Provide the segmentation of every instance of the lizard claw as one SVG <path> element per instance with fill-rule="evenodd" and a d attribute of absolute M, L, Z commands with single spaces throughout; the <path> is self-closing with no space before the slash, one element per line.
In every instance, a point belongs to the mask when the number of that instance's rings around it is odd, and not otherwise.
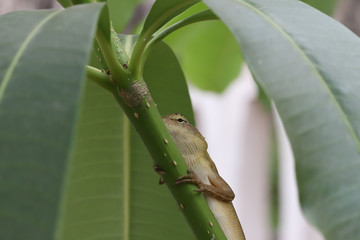
<path fill-rule="evenodd" d="M 199 186 L 201 183 L 199 179 L 198 179 L 196 175 L 192 174 L 187 174 L 185 175 L 180 177 L 175 181 L 175 185 L 178 185 L 184 183 L 193 183 Z"/>
<path fill-rule="evenodd" d="M 165 183 L 165 179 L 164 181 L 160 176 L 158 184 L 161 185 Z"/>
<path fill-rule="evenodd" d="M 166 173 L 160 169 L 158 165 L 154 164 L 153 167 L 155 172 L 161 176 L 165 175 Z M 159 181 L 159 185 L 161 185 L 165 183 L 165 179 L 164 181 L 162 177 L 160 177 Z"/>
<path fill-rule="evenodd" d="M 155 172 L 160 175 L 165 175 L 166 173 L 160 169 L 160 167 L 158 165 L 154 164 L 153 167 Z"/>
<path fill-rule="evenodd" d="M 193 190 L 196 192 L 207 193 L 209 191 L 206 187 L 206 185 L 202 184 L 197 186 L 200 188 Z"/>

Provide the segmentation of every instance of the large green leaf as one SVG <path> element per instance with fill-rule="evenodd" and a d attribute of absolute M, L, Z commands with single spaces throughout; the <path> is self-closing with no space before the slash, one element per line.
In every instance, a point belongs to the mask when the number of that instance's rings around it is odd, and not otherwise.
<path fill-rule="evenodd" d="M 96 28 L 98 16 L 103 4 L 80 6 L 62 10 L 16 12 L 0 16 L 0 30 L 2 34 L 0 41 L 0 193 L 0 239 L 47 239 L 53 239 L 61 216 L 62 194 L 67 177 L 67 167 L 72 150 L 73 136 L 77 119 L 77 112 L 83 89 L 84 67 L 88 60 L 89 54 Z"/>
<path fill-rule="evenodd" d="M 74 156 L 70 170 L 67 200 L 65 206 L 65 213 L 64 228 L 61 239 L 71 240 L 92 239 L 133 239 L 193 239 L 192 235 L 190 230 L 166 187 L 158 185 L 159 176 L 153 172 L 152 160 L 136 133 L 131 127 L 112 96 L 91 82 L 87 84 L 86 92 L 82 107 L 76 140 Z M 190 100 L 184 77 L 175 56 L 165 44 L 159 44 L 150 56 L 145 68 L 144 76 L 161 113 L 168 114 L 173 111 L 183 112 L 193 119 Z M 170 78 L 174 80 L 173 84 L 168 84 Z"/>
<path fill-rule="evenodd" d="M 291 142 L 296 160 L 296 170 L 302 208 L 309 220 L 321 230 L 327 239 L 360 239 L 360 135 L 360 86 L 359 82 L 360 72 L 360 39 L 339 23 L 299 1 L 285 0 L 222 0 L 203 0 L 227 25 L 238 39 L 245 58 L 256 78 L 276 104 Z"/>

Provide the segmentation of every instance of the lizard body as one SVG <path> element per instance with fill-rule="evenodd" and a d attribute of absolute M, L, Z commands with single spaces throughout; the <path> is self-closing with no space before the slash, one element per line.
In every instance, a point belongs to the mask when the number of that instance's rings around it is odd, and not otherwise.
<path fill-rule="evenodd" d="M 195 183 L 200 188 L 196 191 L 203 192 L 206 200 L 210 208 L 228 240 L 245 240 L 245 236 L 232 203 L 235 196 L 232 190 L 229 186 L 219 174 L 207 151 L 207 143 L 204 138 L 195 127 L 188 123 L 185 117 L 180 114 L 171 114 L 162 118 L 183 158 L 188 166 L 191 173 L 181 177 L 177 180 L 176 184 L 187 183 Z"/>

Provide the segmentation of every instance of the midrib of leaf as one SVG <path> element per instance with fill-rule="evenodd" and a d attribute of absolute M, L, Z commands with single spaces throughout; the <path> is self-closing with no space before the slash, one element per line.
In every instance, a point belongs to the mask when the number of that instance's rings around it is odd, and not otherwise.
<path fill-rule="evenodd" d="M 263 18 L 279 32 L 294 48 L 300 55 L 304 60 L 313 72 L 323 86 L 325 90 L 328 94 L 330 98 L 333 102 L 336 108 L 339 111 L 340 115 L 344 122 L 347 128 L 357 147 L 358 152 L 360 152 L 360 139 L 356 135 L 355 131 L 344 111 L 331 90 L 327 83 L 323 77 L 316 68 L 308 57 L 302 50 L 300 46 L 278 25 L 270 18 L 263 12 L 254 6 L 248 3 L 243 0 L 237 0 Z"/>
<path fill-rule="evenodd" d="M 130 124 L 124 114 L 123 117 L 123 132 L 124 136 L 123 141 L 123 160 L 124 166 L 123 171 L 124 180 L 123 178 L 124 188 L 124 221 L 124 230 L 123 228 L 124 236 L 123 240 L 129 240 L 130 238 L 130 166 L 130 160 L 131 162 L 130 155 Z"/>
<path fill-rule="evenodd" d="M 24 41 L 20 46 L 9 66 L 4 76 L 4 78 L 0 86 L 0 104 L 2 100 L 4 95 L 5 90 L 9 83 L 13 73 L 19 61 L 19 60 L 25 51 L 27 47 L 33 38 L 34 38 L 41 28 L 48 21 L 57 14 L 61 12 L 61 9 L 50 14 L 37 24 L 27 37 L 26 37 Z"/>

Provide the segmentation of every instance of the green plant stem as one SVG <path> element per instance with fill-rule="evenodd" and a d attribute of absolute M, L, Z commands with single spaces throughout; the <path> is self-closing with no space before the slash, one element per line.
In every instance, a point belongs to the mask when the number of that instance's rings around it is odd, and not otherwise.
<path fill-rule="evenodd" d="M 87 76 L 88 79 L 96 83 L 100 86 L 109 91 L 113 93 L 114 89 L 113 85 L 110 81 L 110 76 L 101 70 L 91 66 L 86 66 Z"/>
<path fill-rule="evenodd" d="M 120 88 L 129 88 L 132 77 L 131 73 L 122 66 L 121 65 L 116 57 L 111 44 L 111 40 L 107 39 L 107 38 L 103 32 L 103 31 L 98 30 L 96 35 L 96 39 L 98 42 L 108 67 L 109 67 L 112 78 Z"/>
<path fill-rule="evenodd" d="M 146 49 L 151 45 L 160 41 L 173 32 L 181 28 L 193 23 L 209 20 L 218 20 L 218 17 L 210 10 L 204 10 L 180 21 L 175 23 L 172 25 L 162 30 L 152 38 L 146 46 L 145 50 Z"/>

